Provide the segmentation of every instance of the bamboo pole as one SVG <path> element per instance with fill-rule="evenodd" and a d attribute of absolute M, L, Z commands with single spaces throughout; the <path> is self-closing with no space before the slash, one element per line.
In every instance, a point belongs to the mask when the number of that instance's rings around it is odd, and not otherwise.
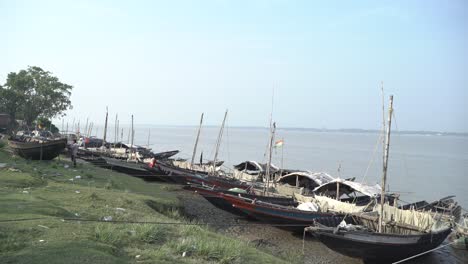
<path fill-rule="evenodd" d="M 191 162 L 190 166 L 192 167 L 194 163 L 195 155 L 196 157 L 196 152 L 198 144 L 200 134 L 202 126 L 203 121 L 204 113 L 201 114 L 200 122 L 199 126 L 195 143 L 192 156 Z"/>
<path fill-rule="evenodd" d="M 106 111 L 105 124 L 104 128 L 103 143 L 103 147 L 106 142 L 107 131 L 108 119 L 108 108 L 106 105 Z"/>
<path fill-rule="evenodd" d="M 267 193 L 269 188 L 270 182 L 270 171 L 272 155 L 272 148 L 274 140 L 274 136 L 276 128 L 276 124 L 274 121 L 270 130 L 270 136 L 268 157 L 268 161 L 266 169 L 267 184 L 266 184 L 264 192 Z"/>
<path fill-rule="evenodd" d="M 379 232 L 382 232 L 383 226 L 383 207 L 385 199 L 385 189 L 387 177 L 389 148 L 390 140 L 391 126 L 393 107 L 393 95 L 390 95 L 389 111 L 388 120 L 388 124 L 386 137 L 385 148 L 385 153 L 383 166 L 382 185 L 381 198 L 380 205 L 381 203 L 381 208 L 379 216 Z"/>
<path fill-rule="evenodd" d="M 147 147 L 149 150 L 150 143 L 151 129 L 149 128 L 148 132 Z"/>
<path fill-rule="evenodd" d="M 132 160 L 133 156 L 133 152 L 134 136 L 134 118 L 132 114 L 131 119 L 131 127 L 132 135 L 131 139 L 130 154 L 130 160 Z"/>
<path fill-rule="evenodd" d="M 216 174 L 216 163 L 218 155 L 219 150 L 221 143 L 225 123 L 228 112 L 228 110 L 226 110 L 223 120 L 218 137 L 216 145 L 216 149 L 213 161 L 213 173 Z"/>

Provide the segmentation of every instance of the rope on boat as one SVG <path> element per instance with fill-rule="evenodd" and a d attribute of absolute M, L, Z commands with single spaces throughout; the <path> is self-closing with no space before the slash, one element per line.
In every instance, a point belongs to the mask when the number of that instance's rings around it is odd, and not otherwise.
<path fill-rule="evenodd" d="M 457 242 L 458 241 L 454 241 L 449 243 L 438 247 L 424 252 L 418 254 L 404 259 L 393 263 L 393 264 L 397 264 L 405 262 L 412 259 L 423 255 L 437 250 L 448 246 Z"/>

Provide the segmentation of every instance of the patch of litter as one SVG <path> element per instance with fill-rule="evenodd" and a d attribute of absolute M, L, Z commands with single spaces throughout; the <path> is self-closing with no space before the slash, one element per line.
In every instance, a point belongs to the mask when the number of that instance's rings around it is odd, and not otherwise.
<path fill-rule="evenodd" d="M 74 181 L 74 179 L 72 178 L 70 178 L 69 181 Z"/>
<path fill-rule="evenodd" d="M 39 240 L 39 242 L 45 242 L 45 240 Z"/>
<path fill-rule="evenodd" d="M 185 257 L 187 253 L 185 250 L 182 254 L 182 257 Z"/>
<path fill-rule="evenodd" d="M 118 211 L 125 212 L 126 210 L 127 209 L 121 208 L 114 208 Z"/>
<path fill-rule="evenodd" d="M 73 172 L 77 172 L 77 170 L 75 169 L 73 169 Z"/>
<path fill-rule="evenodd" d="M 74 179 L 81 179 L 81 176 L 79 175 L 74 177 L 76 178 Z"/>
<path fill-rule="evenodd" d="M 39 227 L 47 229 L 51 229 L 49 227 L 42 225 L 36 225 Z"/>
<path fill-rule="evenodd" d="M 80 191 L 78 190 L 76 190 L 75 193 L 80 194 Z"/>
<path fill-rule="evenodd" d="M 64 168 L 67 169 L 69 168 L 69 165 L 64 165 Z"/>
<path fill-rule="evenodd" d="M 112 221 L 113 217 L 112 219 L 112 216 L 107 216 L 103 217 L 103 220 L 106 221 Z"/>
<path fill-rule="evenodd" d="M 14 172 L 21 172 L 21 170 L 14 168 L 10 168 L 7 170 Z"/>
<path fill-rule="evenodd" d="M 81 216 L 77 213 L 73 214 L 77 217 Z"/>
<path fill-rule="evenodd" d="M 136 255 L 135 258 L 140 258 L 141 255 Z"/>
<path fill-rule="evenodd" d="M 25 190 L 23 191 L 21 192 L 27 194 L 29 193 L 29 192 Z"/>
<path fill-rule="evenodd" d="M 7 163 L 0 163 L 0 168 L 5 168 L 7 165 Z"/>

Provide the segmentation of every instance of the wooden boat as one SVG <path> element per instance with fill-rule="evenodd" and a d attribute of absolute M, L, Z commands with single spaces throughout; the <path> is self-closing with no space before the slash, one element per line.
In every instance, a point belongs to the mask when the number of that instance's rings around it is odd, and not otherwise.
<path fill-rule="evenodd" d="M 65 149 L 67 141 L 66 139 L 35 139 L 31 137 L 27 137 L 25 138 L 13 138 L 8 141 L 9 146 L 13 151 L 16 154 L 26 159 L 39 160 L 50 160 L 56 157 Z"/>
<path fill-rule="evenodd" d="M 459 249 L 468 249 L 468 213 L 461 216 L 459 220 L 455 220 L 454 232 L 450 235 L 449 240 L 452 244 L 453 247 Z"/>
<path fill-rule="evenodd" d="M 195 171 L 174 166 L 166 162 L 162 161 L 157 161 L 155 165 L 158 169 L 164 172 L 167 177 L 172 177 L 173 182 L 181 184 L 185 184 L 189 183 L 203 185 L 214 186 L 226 189 L 235 188 L 246 189 L 250 188 L 250 186 L 233 179 L 220 177 L 216 176 L 211 176 L 206 172 Z"/>
<path fill-rule="evenodd" d="M 450 226 L 446 225 L 435 230 L 423 231 L 417 231 L 420 227 L 408 225 L 396 222 L 392 223 L 389 219 L 385 232 L 376 232 L 375 227 L 378 221 L 378 216 L 372 219 L 368 218 L 363 220 L 362 215 L 353 217 L 358 221 L 351 221 L 352 225 L 336 228 L 324 227 L 315 223 L 315 227 L 307 228 L 314 236 L 328 247 L 333 250 L 347 256 L 362 259 L 367 263 L 385 263 L 398 261 L 438 247 L 448 236 L 451 232 Z M 373 225 L 368 224 L 373 221 Z"/>
<path fill-rule="evenodd" d="M 150 154 L 157 160 L 166 160 L 179 153 L 179 150 L 172 150 L 174 151 L 169 151 L 156 153 Z"/>
<path fill-rule="evenodd" d="M 134 161 L 129 161 L 112 158 L 106 157 L 102 157 L 100 158 L 106 162 L 100 165 L 101 167 L 113 170 L 146 180 L 147 181 L 163 181 L 156 172 L 150 171 L 145 168 L 149 166 L 147 164 Z"/>
<path fill-rule="evenodd" d="M 186 189 L 192 190 L 199 194 L 203 197 L 209 202 L 220 209 L 241 216 L 248 216 L 245 212 L 235 207 L 233 207 L 231 203 L 224 198 L 221 194 L 238 195 L 239 193 L 237 192 L 219 188 L 213 188 L 205 186 L 195 185 L 189 185 Z M 248 198 L 254 200 L 272 203 L 275 204 L 287 206 L 297 206 L 297 202 L 293 198 L 279 197 L 264 196 L 248 193 L 241 193 L 242 197 Z"/>
<path fill-rule="evenodd" d="M 301 232 L 308 226 L 315 222 L 321 223 L 326 226 L 333 226 L 339 224 L 344 218 L 344 214 L 339 214 L 323 212 L 308 211 L 300 210 L 296 208 L 287 206 L 270 203 L 244 197 L 244 195 L 234 195 L 221 193 L 220 195 L 234 207 L 249 216 L 268 224 L 277 225 L 282 228 L 295 232 Z"/>
<path fill-rule="evenodd" d="M 393 96 L 390 97 L 388 124 L 385 142 L 385 149 L 383 163 L 382 187 L 380 198 L 380 204 L 375 206 L 375 210 L 371 212 L 359 213 L 352 213 L 353 218 L 350 224 L 342 223 L 338 226 L 333 228 L 325 227 L 319 223 L 315 223 L 313 227 L 306 229 L 312 233 L 329 248 L 342 254 L 348 256 L 362 259 L 366 262 L 384 263 L 404 260 L 410 257 L 414 257 L 420 254 L 436 248 L 444 241 L 451 232 L 451 225 L 442 219 L 441 213 L 437 218 L 430 212 L 423 212 L 412 210 L 404 210 L 397 207 L 385 203 L 385 190 L 387 174 L 392 111 L 393 100 Z"/>

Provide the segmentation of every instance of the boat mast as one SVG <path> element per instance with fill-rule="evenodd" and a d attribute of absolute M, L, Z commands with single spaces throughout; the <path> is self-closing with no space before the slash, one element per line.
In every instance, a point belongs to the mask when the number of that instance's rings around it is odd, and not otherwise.
<path fill-rule="evenodd" d="M 117 142 L 118 136 L 117 138 L 118 131 L 117 133 L 118 129 L 117 125 L 118 121 L 118 114 L 116 114 L 115 122 L 114 127 L 114 149 Z"/>
<path fill-rule="evenodd" d="M 267 183 L 265 187 L 265 191 L 263 192 L 268 192 L 269 187 L 270 183 L 270 171 L 272 156 L 272 150 L 274 139 L 275 132 L 276 128 L 276 124 L 274 121 L 270 130 L 270 135 L 269 148 L 268 157 L 268 161 L 266 169 L 266 173 Z"/>
<path fill-rule="evenodd" d="M 385 136 L 386 130 L 385 111 L 385 100 L 384 95 L 383 80 L 381 83 L 381 87 L 382 105 L 382 144 L 382 159 L 383 165 L 385 162 L 385 140 L 386 142 Z"/>
<path fill-rule="evenodd" d="M 128 131 L 127 140 L 127 144 L 130 144 L 131 128 L 131 126 L 130 126 Z"/>
<path fill-rule="evenodd" d="M 132 114 L 131 117 L 131 132 L 132 136 L 131 137 L 130 154 L 130 161 L 133 157 L 133 151 L 134 135 L 134 119 Z"/>
<path fill-rule="evenodd" d="M 150 143 L 151 129 L 152 128 L 149 128 L 148 133 L 147 147 L 149 150 Z"/>
<path fill-rule="evenodd" d="M 390 140 L 391 124 L 393 108 L 393 95 L 390 95 L 389 111 L 388 120 L 388 124 L 385 143 L 385 149 L 383 167 L 382 183 L 381 198 L 380 205 L 381 205 L 379 217 L 379 232 L 383 232 L 383 208 L 385 200 L 385 192 L 386 180 L 387 176 L 388 162 L 389 146 Z"/>
<path fill-rule="evenodd" d="M 226 119 L 228 112 L 227 108 L 226 110 L 222 124 L 220 130 L 216 144 L 216 149 L 213 161 L 213 173 L 216 174 L 216 163 L 219 150 L 221 142 L 224 129 L 224 127 Z"/>
<path fill-rule="evenodd" d="M 88 121 L 89 117 L 87 117 L 86 122 L 84 133 L 86 137 L 87 136 L 88 126 Z"/>
<path fill-rule="evenodd" d="M 201 130 L 204 114 L 203 112 L 201 115 L 200 122 L 195 143 L 192 156 L 191 162 L 190 166 L 192 167 L 194 163 L 194 161 L 196 154 L 197 147 L 198 143 Z"/>
<path fill-rule="evenodd" d="M 121 132 L 120 141 L 121 145 L 120 143 L 120 148 L 122 148 L 123 144 L 123 135 L 124 131 L 123 133 L 124 129 L 122 128 L 121 127 Z"/>
<path fill-rule="evenodd" d="M 108 108 L 106 105 L 106 112 L 105 125 L 104 129 L 103 142 L 103 146 L 105 145 L 106 141 L 107 130 L 108 116 Z"/>

